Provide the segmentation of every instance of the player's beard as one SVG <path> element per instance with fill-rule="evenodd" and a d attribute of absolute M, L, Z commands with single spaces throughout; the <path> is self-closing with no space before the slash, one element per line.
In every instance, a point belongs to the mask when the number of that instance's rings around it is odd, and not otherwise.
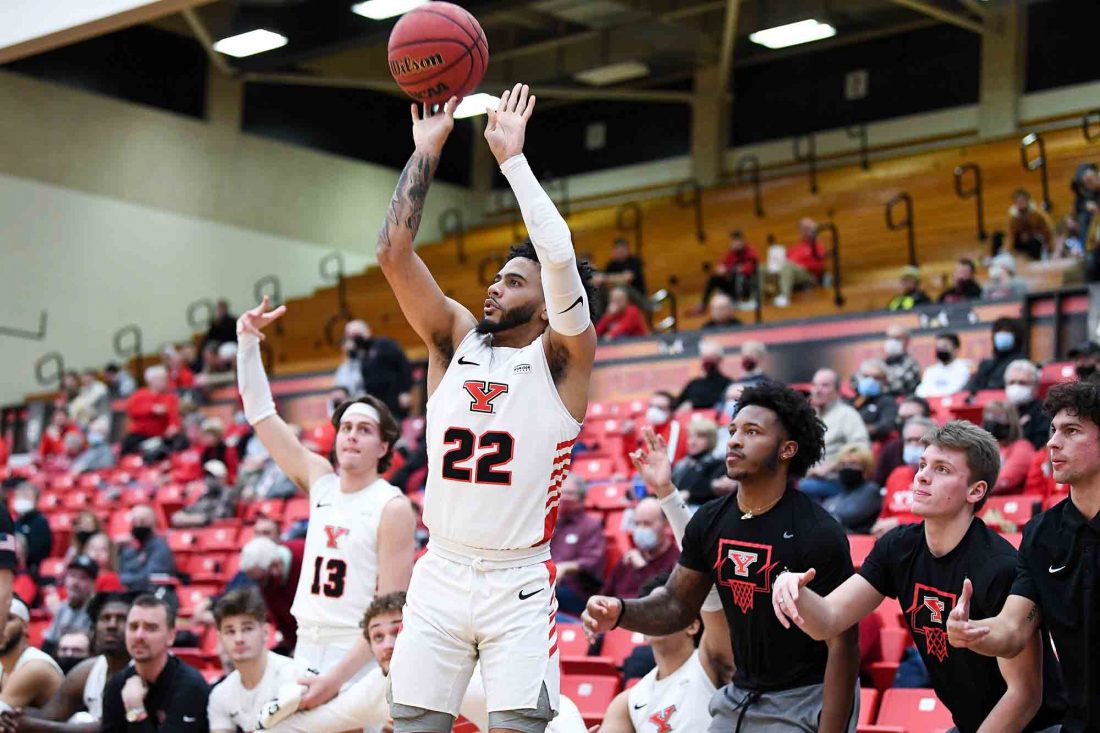
<path fill-rule="evenodd" d="M 484 316 L 478 323 L 475 330 L 480 334 L 492 334 L 508 330 L 518 326 L 524 325 L 530 322 L 536 311 L 537 304 L 531 304 L 524 306 L 518 306 L 502 311 L 499 322 L 494 322 Z"/>
<path fill-rule="evenodd" d="M 17 646 L 24 638 L 24 632 L 20 629 L 9 639 L 6 640 L 0 648 L 0 656 L 5 655 Z"/>
<path fill-rule="evenodd" d="M 744 481 L 755 477 L 762 473 L 773 473 L 778 467 L 780 460 L 779 461 L 780 446 L 777 444 L 769 457 L 755 468 L 750 467 L 746 468 L 739 467 L 731 471 L 727 471 L 727 477 L 734 480 L 740 481 Z"/>

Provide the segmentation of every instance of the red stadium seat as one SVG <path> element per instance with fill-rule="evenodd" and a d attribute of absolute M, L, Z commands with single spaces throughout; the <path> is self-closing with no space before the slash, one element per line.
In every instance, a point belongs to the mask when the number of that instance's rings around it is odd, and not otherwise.
<path fill-rule="evenodd" d="M 636 647 L 645 645 L 644 635 L 638 632 L 634 632 L 620 628 L 616 628 L 604 634 L 602 646 L 600 652 L 601 656 L 610 658 L 616 666 L 620 666 Z"/>
<path fill-rule="evenodd" d="M 869 554 L 874 545 L 875 539 L 872 535 L 861 535 L 853 534 L 848 536 L 851 551 L 851 555 L 854 567 L 858 570 L 862 564 L 863 561 Z"/>
<path fill-rule="evenodd" d="M 881 691 L 892 687 L 897 670 L 906 648 L 912 645 L 911 635 L 907 628 L 885 627 L 880 630 L 880 645 L 882 660 L 871 664 L 870 673 L 874 687 Z"/>
<path fill-rule="evenodd" d="M 39 567 L 39 575 L 44 578 L 60 579 L 65 571 L 67 564 L 63 557 L 51 557 L 41 561 Z"/>
<path fill-rule="evenodd" d="M 880 693 L 877 689 L 861 688 L 860 695 L 860 709 L 858 719 L 858 724 L 863 725 L 870 724 L 874 721 L 878 711 L 878 706 Z"/>
<path fill-rule="evenodd" d="M 308 497 L 295 497 L 287 502 L 282 518 L 285 525 L 289 525 L 301 520 L 308 519 L 309 515 L 309 501 Z"/>
<path fill-rule="evenodd" d="M 610 658 L 603 656 L 561 656 L 561 674 L 574 676 L 583 675 L 594 675 L 619 676 L 619 668 Z"/>
<path fill-rule="evenodd" d="M 190 553 L 198 550 L 197 533 L 192 530 L 181 530 L 175 529 L 168 532 L 167 537 L 167 541 L 170 548 L 174 553 Z"/>
<path fill-rule="evenodd" d="M 254 521 L 256 516 L 261 514 L 277 521 L 282 522 L 286 507 L 287 501 L 284 499 L 265 499 L 247 505 L 244 517 L 245 521 L 250 522 Z M 308 497 L 306 503 L 308 517 Z"/>
<path fill-rule="evenodd" d="M 585 508 L 607 511 L 613 511 L 625 509 L 633 504 L 632 491 L 631 485 L 620 483 L 611 483 L 597 486 L 589 486 L 585 502 Z M 587 462 L 587 459 L 582 459 L 580 463 Z"/>
<path fill-rule="evenodd" d="M 587 481 L 603 481 L 611 479 L 614 475 L 615 461 L 611 458 L 589 458 L 581 455 L 573 462 L 572 471 Z"/>
<path fill-rule="evenodd" d="M 205 552 L 210 551 L 230 551 L 239 548 L 238 539 L 239 529 L 234 525 L 232 526 L 215 526 L 196 531 L 196 536 L 199 549 Z"/>
<path fill-rule="evenodd" d="M 620 680 L 618 676 L 604 675 L 583 675 L 573 676 L 563 675 L 561 682 L 561 693 L 568 696 L 577 706 L 587 726 L 599 724 L 611 702 L 620 689 Z"/>
<path fill-rule="evenodd" d="M 897 599 L 889 598 L 885 598 L 876 609 L 875 613 L 881 617 L 884 628 L 904 628 L 903 612 L 900 603 Z"/>
<path fill-rule="evenodd" d="M 1076 380 L 1075 362 L 1055 362 L 1044 365 L 1040 373 L 1039 382 L 1039 398 L 1044 397 L 1049 389 L 1056 384 Z"/>
<path fill-rule="evenodd" d="M 227 554 L 215 552 L 203 552 L 199 554 L 190 555 L 187 565 L 187 571 L 191 577 L 191 582 L 196 584 L 205 583 L 223 585 L 231 577 L 226 574 L 227 562 Z"/>
<path fill-rule="evenodd" d="M 577 657 L 588 656 L 589 645 L 580 624 L 563 624 L 558 624 L 558 647 L 562 657 Z"/>
<path fill-rule="evenodd" d="M 70 489 L 63 494 L 62 505 L 66 509 L 76 511 L 90 506 L 92 495 L 86 491 L 78 489 Z"/>
<path fill-rule="evenodd" d="M 982 511 L 982 516 L 994 510 L 999 511 L 1002 516 L 1022 528 L 1025 523 L 1033 516 L 1035 507 L 1041 507 L 1042 495 L 1036 494 L 1021 494 L 1015 495 L 993 496 L 989 497 Z"/>
<path fill-rule="evenodd" d="M 182 586 L 177 589 L 177 593 L 179 600 L 179 606 L 178 615 L 182 617 L 189 617 L 193 615 L 196 605 L 205 598 L 209 598 L 217 595 L 219 588 L 215 585 L 193 585 L 189 586 Z"/>
<path fill-rule="evenodd" d="M 913 689 L 891 688 L 883 694 L 876 723 L 879 726 L 897 726 L 910 733 L 937 733 L 953 728 L 953 722 L 951 714 L 931 689 Z"/>
<path fill-rule="evenodd" d="M 139 455 L 128 455 L 121 458 L 118 464 L 118 468 L 127 471 L 139 471 L 144 467 L 143 458 Z"/>

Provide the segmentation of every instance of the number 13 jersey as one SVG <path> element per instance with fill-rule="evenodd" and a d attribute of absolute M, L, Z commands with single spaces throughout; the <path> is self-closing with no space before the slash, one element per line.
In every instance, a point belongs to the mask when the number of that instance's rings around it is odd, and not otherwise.
<path fill-rule="evenodd" d="M 542 336 L 523 348 L 491 347 L 491 337 L 471 330 L 458 346 L 445 374 L 427 404 L 426 434 L 429 472 L 426 485 L 424 520 L 431 537 L 477 549 L 512 550 L 541 546 L 550 540 L 556 521 L 561 486 L 570 468 L 570 452 L 581 427 L 562 403 L 546 359 Z"/>
<path fill-rule="evenodd" d="M 291 611 L 300 627 L 347 628 L 353 636 L 358 635 L 362 614 L 375 597 L 378 573 L 378 531 L 384 505 L 402 493 L 381 477 L 360 491 L 341 493 L 338 475 L 331 473 L 316 479 L 309 492 L 310 512 L 302 568 Z"/>

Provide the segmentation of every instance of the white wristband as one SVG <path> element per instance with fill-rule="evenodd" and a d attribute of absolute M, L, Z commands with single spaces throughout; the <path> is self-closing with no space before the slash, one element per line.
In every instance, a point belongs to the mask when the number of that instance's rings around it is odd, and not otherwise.
<path fill-rule="evenodd" d="M 672 528 L 678 547 L 682 548 L 684 533 L 692 515 L 686 504 L 680 496 L 679 492 L 674 486 L 672 493 L 661 499 L 660 504 L 663 512 Z"/>
<path fill-rule="evenodd" d="M 277 413 L 266 374 L 263 367 L 259 346 L 259 338 L 251 333 L 238 333 L 237 370 L 238 388 L 240 393 L 246 418 L 252 426 L 267 418 Z"/>

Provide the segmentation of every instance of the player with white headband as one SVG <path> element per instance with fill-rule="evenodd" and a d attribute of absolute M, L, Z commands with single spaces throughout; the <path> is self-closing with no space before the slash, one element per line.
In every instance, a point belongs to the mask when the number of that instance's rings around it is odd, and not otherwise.
<path fill-rule="evenodd" d="M 416 514 L 407 498 L 380 475 L 388 469 L 400 428 L 383 401 L 368 395 L 342 403 L 330 418 L 337 431 L 334 452 L 336 466 L 303 446 L 277 412 L 260 356 L 259 342 L 264 338 L 263 329 L 286 312 L 285 305 L 270 311 L 267 296 L 259 306 L 243 314 L 238 321 L 238 382 L 246 416 L 257 436 L 281 470 L 310 497 L 310 515 L 301 574 L 291 610 L 299 626 L 295 658 L 300 665 L 317 671 L 319 676 L 302 678 L 301 710 L 326 702 L 373 667 L 371 651 L 357 624 L 375 596 L 408 589 L 415 553 Z"/>

